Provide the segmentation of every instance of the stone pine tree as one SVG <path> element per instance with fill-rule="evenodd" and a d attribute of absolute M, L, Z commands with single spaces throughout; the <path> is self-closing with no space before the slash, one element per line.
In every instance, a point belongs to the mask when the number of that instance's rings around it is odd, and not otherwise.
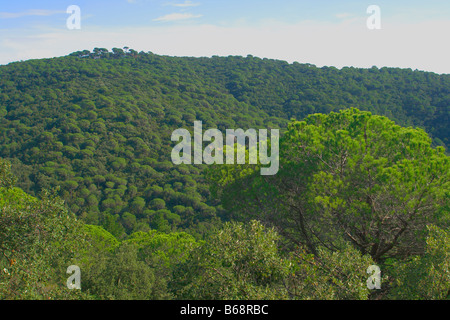
<path fill-rule="evenodd" d="M 363 254 L 369 254 L 376 261 L 392 256 L 404 256 L 423 253 L 427 231 L 425 226 L 430 223 L 443 224 L 448 213 L 450 174 L 450 160 L 442 147 L 432 148 L 430 138 L 423 130 L 398 126 L 388 118 L 353 109 L 347 109 L 336 113 L 311 115 L 303 121 L 292 121 L 280 142 L 280 169 L 276 176 L 260 176 L 254 165 L 212 167 L 209 177 L 215 181 L 216 194 L 221 197 L 224 205 L 235 219 L 257 218 L 273 225 L 294 244 L 306 245 L 311 253 L 317 253 L 317 248 L 321 246 L 335 252 L 350 243 Z"/>

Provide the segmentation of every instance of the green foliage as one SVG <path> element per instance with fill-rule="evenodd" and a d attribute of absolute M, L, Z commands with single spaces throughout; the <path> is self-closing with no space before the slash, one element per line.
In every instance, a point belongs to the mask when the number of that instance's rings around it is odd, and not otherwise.
<path fill-rule="evenodd" d="M 137 232 L 130 235 L 123 243 L 133 243 L 138 249 L 141 257 L 148 259 L 146 262 L 153 267 L 165 268 L 169 268 L 181 263 L 184 263 L 192 250 L 199 246 L 194 237 L 186 233 L 163 233 L 153 230 L 147 232 Z"/>
<path fill-rule="evenodd" d="M 252 221 L 247 225 L 232 223 L 228 223 L 215 234 L 208 238 L 204 245 L 194 252 L 190 260 L 178 269 L 175 275 L 176 282 L 174 286 L 175 292 L 179 298 L 223 300 L 221 299 L 280 299 L 288 297 L 283 287 L 283 278 L 287 276 L 289 269 L 288 261 L 284 261 L 280 256 L 276 242 L 279 240 L 279 236 L 271 229 L 265 229 L 258 221 Z"/>
<path fill-rule="evenodd" d="M 158 298 L 153 293 L 155 285 L 155 278 L 153 270 L 137 257 L 137 248 L 131 244 L 123 243 L 112 252 L 100 252 L 96 257 L 95 264 L 90 265 L 83 265 L 83 272 L 82 289 L 92 295 L 95 299 L 108 300 L 145 300 Z"/>
<path fill-rule="evenodd" d="M 307 300 L 311 299 L 330 300 L 365 300 L 369 298 L 370 291 L 367 287 L 366 281 L 368 277 L 367 270 L 369 266 L 374 264 L 372 259 L 367 255 L 364 256 L 354 248 L 350 246 L 340 251 L 332 252 L 323 248 L 318 249 L 317 256 L 305 253 L 305 250 L 297 249 L 292 252 L 292 260 L 294 264 L 291 276 L 287 278 L 288 286 L 291 295 L 293 299 Z"/>
<path fill-rule="evenodd" d="M 0 299 L 367 299 L 372 297 L 394 299 L 448 299 L 450 161 L 444 150 L 450 144 L 449 118 L 450 76 L 400 69 L 318 68 L 314 66 L 252 57 L 174 58 L 131 50 L 95 48 L 92 52 L 84 50 L 60 58 L 14 63 L 0 67 L 0 158 L 0 181 Z M 171 133 L 180 127 L 191 130 L 194 120 L 202 120 L 204 129 L 281 129 L 280 169 L 276 176 L 260 176 L 259 165 L 214 166 L 205 172 L 205 165 L 174 165 L 171 161 Z M 385 273 L 382 293 L 373 294 L 366 286 L 368 266 L 377 263 Z M 82 290 L 68 290 L 66 268 L 73 264 L 81 266 Z"/>
<path fill-rule="evenodd" d="M 187 261 L 192 251 L 199 247 L 200 243 L 197 242 L 194 237 L 184 232 L 178 233 L 164 233 L 153 230 L 146 232 L 137 232 L 130 235 L 123 243 L 133 244 L 138 250 L 138 257 L 154 270 L 156 282 L 155 289 L 155 296 L 164 299 L 174 298 L 173 294 L 170 294 L 168 287 L 171 283 L 178 280 L 173 278 L 173 273 L 176 268 Z"/>
<path fill-rule="evenodd" d="M 81 230 L 82 225 L 75 218 L 64 206 L 62 201 L 49 192 L 44 192 L 39 199 L 29 196 L 19 189 L 10 187 L 0 187 L 0 255 L 0 299 L 72 299 L 89 298 L 83 293 L 69 290 L 65 285 L 67 267 L 71 265 L 76 257 L 77 252 L 84 242 Z M 1 166 L 0 175 L 10 177 L 9 166 Z"/>
<path fill-rule="evenodd" d="M 362 256 L 356 249 L 349 246 L 340 251 L 333 252 L 323 249 L 319 251 L 319 257 L 322 267 L 323 277 L 328 278 L 326 282 L 332 282 L 333 296 L 328 299 L 352 300 L 359 299 L 367 299 L 370 291 L 367 286 L 367 277 L 368 279 L 367 268 L 371 265 L 375 264 L 369 255 Z"/>
<path fill-rule="evenodd" d="M 444 230 L 436 226 L 428 226 L 429 233 L 427 239 L 426 253 L 422 256 L 412 256 L 406 261 L 399 261 L 392 267 L 393 277 L 395 280 L 394 287 L 390 292 L 389 299 L 416 300 L 416 299 L 425 300 L 437 300 L 450 299 L 450 230 Z"/>
<path fill-rule="evenodd" d="M 121 244 L 112 234 L 108 232 L 100 226 L 92 225 L 88 225 L 83 225 L 83 230 L 88 241 L 100 251 L 113 251 Z"/>
<path fill-rule="evenodd" d="M 0 188 L 6 188 L 8 189 L 15 185 L 16 181 L 16 179 L 13 175 L 11 171 L 11 163 L 1 158 L 0 159 Z"/>
<path fill-rule="evenodd" d="M 255 217 L 278 227 L 281 233 L 293 242 L 306 244 L 310 252 L 316 254 L 318 245 L 322 245 L 332 250 L 339 250 L 351 244 L 363 254 L 370 254 L 377 262 L 391 255 L 402 256 L 423 252 L 427 222 L 442 223 L 445 212 L 442 208 L 448 205 L 448 194 L 450 187 L 450 160 L 442 147 L 431 148 L 431 140 L 423 130 L 398 127 L 390 119 L 354 109 L 349 109 L 336 113 L 311 115 L 301 122 L 292 122 L 280 143 L 280 170 L 276 176 L 262 176 L 251 166 L 236 166 L 231 176 L 224 168 L 217 168 L 211 176 L 215 178 L 225 208 L 234 212 L 233 218 L 250 219 Z"/>
<path fill-rule="evenodd" d="M 282 252 L 279 245 L 280 236 L 272 229 L 264 228 L 260 222 L 254 220 L 245 224 L 232 222 L 226 224 L 214 234 L 208 238 L 202 246 L 192 252 L 192 256 L 175 270 L 175 276 L 171 288 L 179 299 L 233 299 L 237 300 L 256 299 L 320 299 L 349 300 L 368 299 L 370 291 L 367 287 L 367 268 L 375 263 L 368 255 L 363 256 L 354 248 L 348 247 L 341 251 L 331 252 L 323 248 L 319 248 L 317 257 L 298 248 L 287 255 Z"/>
<path fill-rule="evenodd" d="M 115 48 L 110 52 L 104 48 L 95 48 L 93 52 L 87 50 L 76 52 L 62 58 L 25 61 L 0 67 L 0 157 L 14 159 L 13 170 L 18 178 L 18 187 L 35 196 L 44 188 L 61 187 L 60 194 L 75 214 L 89 223 L 100 223 L 99 210 L 108 215 L 122 215 L 128 212 L 136 217 L 135 227 L 145 224 L 180 231 L 197 228 L 197 234 L 207 223 L 211 228 L 223 213 L 215 200 L 210 198 L 209 185 L 204 179 L 203 166 L 173 166 L 170 160 L 171 148 L 170 136 L 175 128 L 192 128 L 193 120 L 202 120 L 205 128 L 244 128 L 285 128 L 290 118 L 300 119 L 317 112 L 327 113 L 353 107 L 387 116 L 402 125 L 423 127 L 435 138 L 433 143 L 448 146 L 450 133 L 448 128 L 449 76 L 423 72 L 390 68 L 369 69 L 316 67 L 312 65 L 249 57 L 177 58 Z M 176 205 L 193 208 L 194 214 L 184 214 L 168 219 L 160 216 L 152 223 L 140 209 L 143 202 L 133 202 L 136 197 L 144 198 L 147 210 L 155 198 L 164 200 L 166 207 L 152 210 L 166 209 L 173 213 Z M 116 219 L 128 234 L 135 231 L 129 219 Z M 160 187 L 164 191 L 158 195 L 147 195 L 147 189 L 151 187 Z M 83 195 L 85 189 L 91 190 L 89 195 Z"/>

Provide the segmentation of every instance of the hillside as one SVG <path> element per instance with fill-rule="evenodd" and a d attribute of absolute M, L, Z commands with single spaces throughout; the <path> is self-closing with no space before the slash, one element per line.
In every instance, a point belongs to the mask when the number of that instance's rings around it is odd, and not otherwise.
<path fill-rule="evenodd" d="M 311 113 L 326 113 L 352 107 L 386 116 L 401 125 L 423 127 L 432 137 L 435 145 L 450 146 L 450 76 L 395 68 L 370 69 L 317 67 L 311 65 L 248 57 L 224 57 L 202 58 L 168 57 L 143 52 L 99 49 L 77 52 L 65 57 L 19 62 L 0 67 L 0 157 L 10 160 L 20 188 L 34 195 L 44 188 L 61 186 L 60 194 L 71 210 L 89 224 L 101 225 L 118 238 L 136 231 L 154 229 L 165 232 L 191 229 L 194 234 L 201 234 L 216 223 L 225 213 L 218 200 L 213 198 L 202 171 L 204 166 L 174 166 L 170 160 L 172 130 L 179 128 L 192 129 L 194 120 L 202 120 L 204 128 L 277 128 L 286 129 L 289 118 L 300 120 Z"/>

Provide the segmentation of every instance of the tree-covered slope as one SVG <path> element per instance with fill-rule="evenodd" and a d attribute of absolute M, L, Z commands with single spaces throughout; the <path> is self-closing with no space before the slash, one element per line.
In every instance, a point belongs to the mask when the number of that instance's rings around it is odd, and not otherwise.
<path fill-rule="evenodd" d="M 291 64 L 281 61 L 263 59 L 250 56 L 245 58 L 239 57 L 200 59 L 199 63 L 205 66 L 209 78 L 216 79 L 232 93 L 235 98 L 265 110 L 272 116 L 301 119 L 311 113 L 327 113 L 345 108 L 354 107 L 388 117 L 404 126 L 421 126 L 442 145 L 449 145 L 450 132 L 448 126 L 450 119 L 450 75 L 438 75 L 433 73 L 394 68 L 376 68 L 364 69 L 349 67 L 339 70 L 333 67 L 318 68 L 312 65 L 295 63 Z"/>
<path fill-rule="evenodd" d="M 387 116 L 402 125 L 422 126 L 433 136 L 435 143 L 449 146 L 450 76 L 400 69 L 317 68 L 310 65 L 247 57 L 180 58 L 160 56 L 145 52 L 95 49 L 93 53 L 77 52 L 65 57 L 19 62 L 0 67 L 0 157 L 10 159 L 20 187 L 34 195 L 43 188 L 61 185 L 61 195 L 72 211 L 89 223 L 102 225 L 118 238 L 125 232 L 148 231 L 149 227 L 163 231 L 195 227 L 198 232 L 214 223 L 222 210 L 217 200 L 211 198 L 208 184 L 204 179 L 202 166 L 174 166 L 170 159 L 172 144 L 170 134 L 177 128 L 192 128 L 194 120 L 203 120 L 203 128 L 285 128 L 290 117 L 301 119 L 310 113 L 331 111 L 352 107 Z"/>

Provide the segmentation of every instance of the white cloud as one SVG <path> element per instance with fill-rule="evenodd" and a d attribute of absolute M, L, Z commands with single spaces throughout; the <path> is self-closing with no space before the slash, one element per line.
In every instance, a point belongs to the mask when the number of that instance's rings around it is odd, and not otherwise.
<path fill-rule="evenodd" d="M 159 21 L 166 22 L 184 20 L 198 18 L 202 16 L 203 15 L 196 15 L 188 13 L 173 13 L 154 19 L 152 20 L 155 21 Z"/>
<path fill-rule="evenodd" d="M 176 7 L 193 7 L 198 6 L 201 4 L 199 3 L 194 3 L 191 1 L 187 0 L 183 3 L 181 3 L 169 4 Z"/>
<path fill-rule="evenodd" d="M 13 13 L 7 12 L 0 12 L 0 19 L 18 18 L 26 16 L 48 16 L 56 14 L 66 13 L 66 11 L 51 10 L 31 9 L 27 11 Z"/>
<path fill-rule="evenodd" d="M 335 15 L 337 18 L 342 19 L 348 18 L 352 16 L 352 14 L 348 13 L 339 13 Z"/>

